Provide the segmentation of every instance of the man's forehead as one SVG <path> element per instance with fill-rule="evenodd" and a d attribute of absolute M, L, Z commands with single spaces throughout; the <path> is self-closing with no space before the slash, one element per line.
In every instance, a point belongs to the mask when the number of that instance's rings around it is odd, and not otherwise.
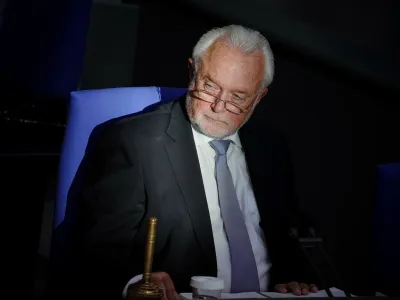
<path fill-rule="evenodd" d="M 227 54 L 219 53 L 223 55 L 208 55 L 201 58 L 197 70 L 201 73 L 209 73 L 209 74 L 222 72 L 226 71 L 230 69 L 234 72 L 241 70 L 248 76 L 253 77 L 252 80 L 254 80 L 259 76 L 263 77 L 264 67 L 264 60 L 262 55 L 252 54 L 247 55 L 232 53 L 225 53 Z"/>
<path fill-rule="evenodd" d="M 253 61 L 249 62 L 238 59 L 238 64 L 235 64 L 235 57 L 223 57 L 219 60 L 218 58 L 212 59 L 206 59 L 209 57 L 205 57 L 199 61 L 198 72 L 199 78 L 204 80 L 208 80 L 220 85 L 221 75 L 230 68 L 234 73 L 234 77 L 231 77 L 232 79 L 236 77 L 238 81 L 237 81 L 235 85 L 238 90 L 248 90 L 252 85 L 258 86 L 262 82 L 264 69 L 263 66 L 263 62 L 255 59 Z M 245 67 L 242 66 L 247 64 L 247 66 Z M 251 84 L 247 81 L 250 80 Z"/>
<path fill-rule="evenodd" d="M 203 55 L 205 61 L 211 59 L 221 59 L 225 58 L 229 56 L 233 58 L 237 57 L 238 59 L 249 58 L 255 59 L 259 59 L 263 60 L 263 54 L 261 50 L 256 50 L 253 52 L 247 53 L 241 49 L 237 47 L 231 45 L 227 42 L 223 40 L 217 40 L 207 49 Z"/>

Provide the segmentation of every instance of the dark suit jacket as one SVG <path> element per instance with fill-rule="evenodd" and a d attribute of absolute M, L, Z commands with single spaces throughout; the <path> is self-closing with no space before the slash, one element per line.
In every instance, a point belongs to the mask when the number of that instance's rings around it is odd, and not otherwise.
<path fill-rule="evenodd" d="M 83 162 L 78 172 L 79 189 L 74 182 L 69 195 L 77 200 L 74 266 L 68 279 L 68 291 L 79 290 L 79 295 L 90 294 L 94 297 L 119 299 L 123 288 L 129 279 L 135 275 L 143 273 L 143 261 L 148 218 L 155 216 L 159 219 L 153 266 L 153 271 L 163 271 L 169 273 L 178 292 L 190 292 L 189 283 L 191 276 L 198 275 L 217 276 L 217 266 L 211 224 L 197 155 L 190 124 L 184 108 L 184 100 L 161 105 L 153 111 L 121 118 L 97 129 L 92 133 Z M 292 170 L 287 145 L 277 130 L 269 126 L 258 128 L 259 124 L 249 122 L 239 131 L 261 219 L 261 227 L 265 234 L 269 257 L 272 264 L 270 275 L 270 286 L 279 283 L 302 280 L 295 247 L 288 237 L 287 230 L 292 223 L 293 193 Z"/>

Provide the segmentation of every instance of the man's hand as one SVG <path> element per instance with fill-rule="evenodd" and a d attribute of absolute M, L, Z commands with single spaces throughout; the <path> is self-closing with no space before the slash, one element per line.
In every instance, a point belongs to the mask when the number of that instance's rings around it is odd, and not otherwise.
<path fill-rule="evenodd" d="M 293 282 L 289 282 L 291 283 L 283 284 L 279 284 L 275 286 L 275 290 L 280 293 L 287 293 L 292 292 L 293 294 L 298 296 L 303 295 L 308 295 L 309 292 L 315 293 L 318 292 L 318 287 L 314 284 L 310 284 L 308 285 L 303 283 Z"/>
<path fill-rule="evenodd" d="M 161 287 L 164 291 L 164 295 L 163 300 L 180 300 L 180 298 L 176 291 L 172 280 L 168 274 L 164 272 L 156 272 L 151 274 L 151 281 L 161 286 Z"/>

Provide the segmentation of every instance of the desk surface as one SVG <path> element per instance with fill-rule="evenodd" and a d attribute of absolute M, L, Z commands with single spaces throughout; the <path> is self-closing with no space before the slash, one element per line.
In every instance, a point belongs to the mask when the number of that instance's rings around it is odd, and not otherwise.
<path fill-rule="evenodd" d="M 367 296 L 369 297 L 358 297 L 356 298 L 361 298 L 364 300 L 375 300 L 379 299 L 386 300 L 399 300 L 400 298 L 400 297 L 373 297 Z M 300 298 L 305 299 L 321 300 L 325 300 L 329 297 L 311 297 L 303 296 Z M 237 298 L 237 300 L 260 300 L 260 298 Z M 281 299 L 292 300 L 296 298 L 292 297 L 286 298 L 281 297 L 279 298 L 275 298 L 276 299 Z M 345 297 L 335 297 L 335 299 L 348 299 Z M 269 299 L 273 299 L 273 298 L 269 298 Z"/>
<path fill-rule="evenodd" d="M 364 300 L 379 300 L 399 300 L 400 298 L 400 297 L 376 297 L 369 296 L 365 297 L 358 297 L 356 298 L 361 298 Z M 303 296 L 298 298 L 306 299 L 323 300 L 325 300 L 329 297 L 311 297 Z M 260 298 L 235 298 L 238 300 L 260 300 Z M 277 299 L 281 299 L 292 300 L 294 299 L 294 297 L 290 297 L 286 298 L 281 297 Z M 348 298 L 342 297 L 335 297 L 335 299 L 346 299 Z M 268 297 L 270 298 L 268 299 L 274 299 L 272 298 Z"/>
<path fill-rule="evenodd" d="M 325 300 L 330 297 L 322 295 L 322 291 L 319 293 L 300 296 L 296 296 L 292 294 L 263 293 L 255 293 L 257 292 L 252 293 L 230 294 L 223 293 L 221 296 L 221 300 L 229 299 L 242 300 L 249 300 L 272 299 L 288 299 L 292 300 L 297 298 L 306 299 L 316 299 L 314 300 L 323 299 Z M 362 298 L 367 300 L 371 299 L 380 299 L 385 300 L 400 299 L 400 297 L 396 297 L 368 296 L 366 297 L 353 297 L 356 298 Z M 183 300 L 192 300 L 192 293 L 182 293 L 180 295 Z M 338 299 L 346 299 L 345 296 L 338 295 L 334 293 L 334 297 Z"/>

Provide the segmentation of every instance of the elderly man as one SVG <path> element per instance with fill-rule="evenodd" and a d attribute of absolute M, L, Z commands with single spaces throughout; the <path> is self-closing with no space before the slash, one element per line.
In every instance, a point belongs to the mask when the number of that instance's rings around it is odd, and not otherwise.
<path fill-rule="evenodd" d="M 159 221 L 152 279 L 163 286 L 166 300 L 179 299 L 177 293 L 189 291 L 190 277 L 197 275 L 217 276 L 225 281 L 225 292 L 266 291 L 271 288 L 281 292 L 292 292 L 298 295 L 316 291 L 316 287 L 302 283 L 304 279 L 299 255 L 287 234 L 291 221 L 293 187 L 291 166 L 286 143 L 277 130 L 266 124 L 251 131 L 247 124 L 256 106 L 267 93 L 274 71 L 273 55 L 266 39 L 259 32 L 240 26 L 233 25 L 214 29 L 203 35 L 194 48 L 193 57 L 189 61 L 190 81 L 188 94 L 178 101 L 160 105 L 149 112 L 124 117 L 104 126 L 100 133 L 92 134 L 84 160 L 85 170 L 83 185 L 78 194 L 79 203 L 76 227 L 76 269 L 71 286 L 76 285 L 82 294 L 105 298 L 120 298 L 126 283 L 139 281 L 142 271 L 148 217 L 157 217 Z"/>

